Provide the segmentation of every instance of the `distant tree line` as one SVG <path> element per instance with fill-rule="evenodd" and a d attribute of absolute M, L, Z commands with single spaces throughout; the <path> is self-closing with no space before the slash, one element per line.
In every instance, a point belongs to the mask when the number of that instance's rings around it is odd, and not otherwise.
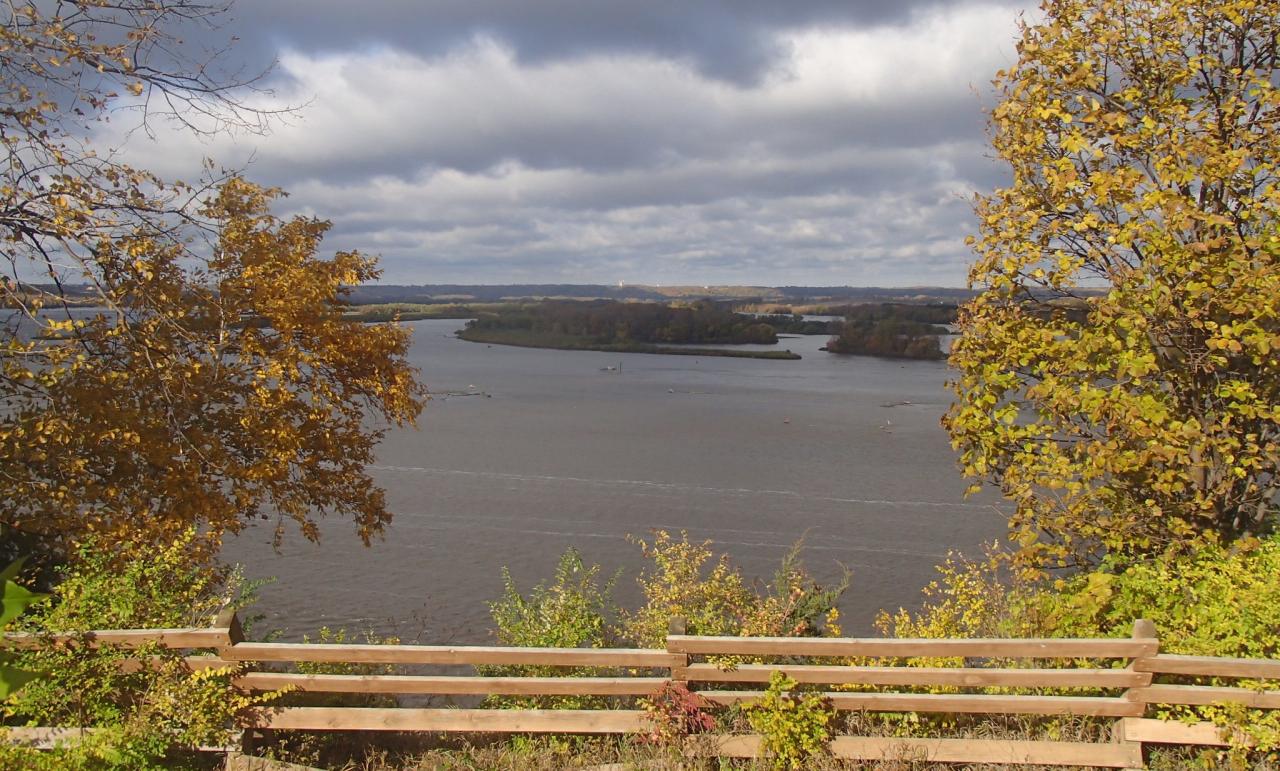
<path fill-rule="evenodd" d="M 957 306 L 948 304 L 864 303 L 817 308 L 815 315 L 844 316 L 843 320 L 807 320 L 800 314 L 781 313 L 759 316 L 758 320 L 771 325 L 776 332 L 795 334 L 832 334 L 825 350 L 836 353 L 919 359 L 940 359 L 944 357 L 939 336 L 948 332 L 948 328 L 938 325 L 956 322 Z"/>
<path fill-rule="evenodd" d="M 552 337 L 575 337 L 599 344 L 638 342 L 644 343 L 773 344 L 778 340 L 773 327 L 753 317 L 732 312 L 711 301 L 700 301 L 687 306 L 673 306 L 657 303 L 626 303 L 610 301 L 547 301 L 541 303 L 515 306 L 482 316 L 468 323 L 467 329 L 477 331 L 517 330 Z"/>
<path fill-rule="evenodd" d="M 945 328 L 916 321 L 893 319 L 848 319 L 843 323 L 838 334 L 832 337 L 827 346 L 828 352 L 916 359 L 942 359 L 945 355 L 941 349 L 939 335 L 947 333 Z"/>
<path fill-rule="evenodd" d="M 956 322 L 958 310 L 955 304 L 937 304 L 871 303 L 834 306 L 827 309 L 826 315 L 838 315 L 854 322 L 904 321 L 930 324 L 948 324 Z"/>
<path fill-rule="evenodd" d="M 841 322 L 837 320 L 806 320 L 801 314 L 770 314 L 756 317 L 759 322 L 770 325 L 776 333 L 807 335 L 836 334 L 839 330 Z"/>
<path fill-rule="evenodd" d="M 775 294 L 785 298 L 778 301 L 796 304 L 812 304 L 834 301 L 849 301 L 861 303 L 961 303 L 969 300 L 976 294 L 972 290 L 960 288 L 932 287 L 895 288 L 889 287 L 866 287 L 783 286 L 774 288 Z"/>
<path fill-rule="evenodd" d="M 461 302 L 508 302 L 517 300 L 534 301 L 549 298 L 640 300 L 661 300 L 667 297 L 650 287 L 573 284 L 516 284 L 484 285 L 462 284 L 398 285 L 381 284 L 354 287 L 348 300 L 354 304 L 401 303 L 445 304 Z"/>

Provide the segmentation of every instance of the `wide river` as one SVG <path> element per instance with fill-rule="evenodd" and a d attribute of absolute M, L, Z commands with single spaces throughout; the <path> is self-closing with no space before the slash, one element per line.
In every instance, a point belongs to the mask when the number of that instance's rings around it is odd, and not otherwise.
<path fill-rule="evenodd" d="M 323 542 L 313 545 L 292 532 L 278 554 L 272 550 L 269 525 L 254 527 L 228 542 L 226 558 L 243 563 L 249 577 L 277 579 L 262 590 L 258 611 L 290 640 L 324 625 L 391 632 L 423 642 L 481 642 L 491 637 L 486 602 L 500 596 L 505 565 L 523 590 L 549 577 L 561 552 L 571 545 L 609 572 L 623 569 L 615 597 L 626 605 L 638 598 L 635 578 L 643 560 L 628 535 L 645 537 L 652 529 L 687 530 L 695 539 L 710 539 L 751 577 L 768 578 L 789 546 L 804 536 L 806 565 L 820 578 L 833 578 L 844 564 L 854 573 L 841 607 L 847 633 L 868 633 L 879 608 L 913 607 L 950 549 L 974 553 L 1005 530 L 999 499 L 991 496 L 963 499 L 964 484 L 939 421 L 949 402 L 946 364 L 831 355 L 818 351 L 826 337 L 787 338 L 778 345 L 804 355 L 797 361 L 538 350 L 470 343 L 453 338 L 462 321 L 413 321 L 412 360 L 434 393 L 480 391 L 486 396 L 438 396 L 428 403 L 416 429 L 394 430 L 385 438 L 371 473 L 385 490 L 394 521 L 383 539 L 365 549 L 344 519 L 322 522 Z"/>

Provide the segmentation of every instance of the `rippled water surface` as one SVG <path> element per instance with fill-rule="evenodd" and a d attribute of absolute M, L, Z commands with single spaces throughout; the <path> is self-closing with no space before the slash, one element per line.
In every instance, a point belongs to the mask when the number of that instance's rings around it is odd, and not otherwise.
<path fill-rule="evenodd" d="M 820 576 L 833 577 L 844 564 L 853 570 L 853 583 L 842 606 L 848 632 L 867 633 L 878 608 L 916 605 L 920 590 L 949 549 L 974 550 L 1003 531 L 1004 521 L 994 498 L 961 499 L 964 487 L 939 420 L 948 402 L 945 364 L 829 355 L 818 351 L 825 337 L 788 338 L 779 345 L 804 355 L 800 362 L 541 350 L 466 343 L 452 337 L 463 321 L 415 321 L 412 357 L 433 393 L 481 391 L 491 396 L 450 396 L 430 401 L 416 430 L 393 430 L 381 447 L 373 475 L 385 489 L 395 520 L 383 541 L 365 549 L 346 520 L 327 520 L 318 546 L 293 536 L 274 554 L 270 526 L 253 527 L 228 544 L 227 557 L 245 563 L 249 576 L 278 578 L 262 592 L 259 610 L 291 639 L 322 625 L 370 628 L 428 642 L 478 642 L 488 638 L 487 602 L 500 594 L 503 565 L 523 588 L 550 575 L 558 555 L 570 545 L 609 570 L 623 569 L 616 596 L 624 603 L 635 601 L 639 550 L 626 539 L 662 527 L 712 539 L 752 576 L 768 578 L 790 544 L 805 535 L 807 565 Z"/>

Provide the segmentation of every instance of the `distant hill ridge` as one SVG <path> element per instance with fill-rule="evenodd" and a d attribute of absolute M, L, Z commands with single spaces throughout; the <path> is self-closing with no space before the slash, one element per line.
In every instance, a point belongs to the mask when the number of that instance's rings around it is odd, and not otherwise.
<path fill-rule="evenodd" d="M 356 287 L 351 292 L 350 301 L 355 304 L 392 303 L 420 303 L 495 302 L 507 299 L 534 299 L 557 298 L 631 300 L 663 300 L 675 298 L 702 298 L 794 303 L 828 300 L 863 302 L 964 302 L 976 294 L 969 289 L 940 287 L 855 287 L 785 286 L 781 287 L 696 285 L 682 286 L 566 284 L 505 284 L 483 285 L 437 284 L 433 285 L 371 285 Z"/>
<path fill-rule="evenodd" d="M 356 305 L 400 303 L 437 304 L 491 303 L 506 300 L 583 299 L 656 301 L 707 299 L 778 305 L 893 303 L 930 304 L 962 304 L 978 293 L 966 288 L 924 286 L 911 287 L 800 286 L 685 285 L 513 284 L 452 284 L 396 285 L 361 285 L 350 290 L 349 301 Z M 17 291 L 57 297 L 72 305 L 91 305 L 100 302 L 100 296 L 94 287 L 74 284 L 55 285 L 35 282 L 18 284 Z M 1046 301 L 1067 297 L 1081 298 L 1103 294 L 1104 289 L 1075 287 L 1068 294 L 1043 291 L 1032 294 L 1035 299 Z"/>

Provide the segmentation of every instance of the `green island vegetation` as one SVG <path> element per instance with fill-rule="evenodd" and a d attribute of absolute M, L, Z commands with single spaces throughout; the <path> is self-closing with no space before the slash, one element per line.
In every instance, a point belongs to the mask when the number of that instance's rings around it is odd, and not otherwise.
<path fill-rule="evenodd" d="M 802 314 L 794 314 L 778 313 L 776 314 L 765 314 L 754 316 L 761 323 L 767 324 L 779 334 L 812 335 L 832 334 L 838 330 L 840 321 L 805 320 Z"/>
<path fill-rule="evenodd" d="M 865 355 L 898 358 L 934 360 L 942 359 L 946 356 L 941 349 L 939 335 L 948 333 L 946 328 L 920 322 L 892 319 L 870 321 L 849 319 L 842 323 L 838 332 L 828 342 L 825 348 L 830 353 Z"/>
<path fill-rule="evenodd" d="M 842 321 L 804 321 L 801 315 L 761 317 L 765 319 L 793 319 L 788 330 L 806 334 L 832 334 L 824 350 L 833 353 L 912 359 L 936 360 L 945 358 L 939 336 L 949 333 L 947 327 L 939 325 L 955 323 L 957 316 L 957 306 L 948 304 L 869 303 L 849 305 L 815 306 L 804 309 L 807 314 L 844 317 Z"/>
<path fill-rule="evenodd" d="M 43 334 L 0 336 L 0 549 L 31 558 L 2 572 L 5 629 L 34 644 L 0 651 L 3 730 L 32 725 L 82 727 L 46 750 L 0 741 L 0 768 L 103 771 L 212 767 L 200 745 L 225 743 L 244 715 L 280 704 L 316 704 L 313 693 L 246 693 L 234 687 L 239 665 L 197 670 L 167 648 L 85 644 L 88 629 L 203 626 L 212 614 L 250 606 L 255 588 L 219 559 L 220 538 L 266 517 L 316 540 L 319 517 L 345 517 L 367 545 L 392 519 L 367 469 L 385 426 L 413 424 L 426 395 L 407 359 L 408 332 L 388 324 L 364 326 L 348 316 L 350 287 L 378 278 L 375 261 L 353 252 L 316 256 L 327 222 L 270 215 L 277 192 L 232 175 L 199 190 L 90 151 L 78 129 L 105 116 L 124 94 L 153 90 L 155 104 L 219 115 L 230 125 L 255 128 L 263 118 L 183 51 L 190 25 L 210 22 L 195 0 L 77 3 L 74 19 L 55 17 L 63 4 L 29 4 L 7 18 L 0 55 L 1 124 L 11 159 L 1 186 L 11 275 L 51 275 L 71 264 L 83 271 L 85 291 L 0 280 L 0 301 Z M 949 557 L 918 609 L 885 610 L 875 623 L 884 637 L 1128 637 L 1135 617 L 1154 621 L 1163 654 L 1274 659 L 1280 651 L 1280 95 L 1280 12 L 1266 0 L 1075 0 L 1048 3 L 1022 26 L 1017 60 L 997 75 L 991 134 L 996 155 L 1012 168 L 1007 185 L 979 198 L 971 297 L 958 312 L 953 403 L 944 419 L 965 476 L 1013 502 L 1008 537 L 981 555 Z M 1087 717 L 842 712 L 788 679 L 776 676 L 753 706 L 711 710 L 672 682 L 642 701 L 653 730 L 629 737 L 352 737 L 323 731 L 266 738 L 261 753 L 296 762 L 360 768 L 549 768 L 614 763 L 653 768 L 848 768 L 823 751 L 838 734 L 1108 741 L 1111 720 Z M 644 557 L 636 604 L 619 609 L 608 570 L 565 552 L 548 580 L 524 591 L 509 577 L 490 607 L 495 639 L 508 646 L 659 647 L 675 615 L 696 635 L 840 636 L 836 602 L 850 580 L 818 583 L 792 551 L 769 583 L 753 582 L 710 544 L 658 531 L 635 544 Z M 774 327 L 712 305 L 549 303 L 480 316 L 475 331 L 534 333 L 614 344 L 773 341 Z M 1280 711 L 1220 702 L 1170 707 L 1159 717 L 1227 728 L 1228 747 L 1150 749 L 1151 769 L 1273 769 L 1280 760 Z M 694 733 L 760 732 L 772 757 L 744 762 L 685 758 L 678 740 Z M 65 300 L 119 309 L 84 321 L 41 314 Z M 849 307 L 846 326 L 951 322 L 883 316 Z M 308 673 L 359 675 L 395 671 L 382 665 L 308 664 Z M 341 629 L 317 631 L 318 641 L 392 642 Z M 902 666 L 964 667 L 958 658 L 905 660 Z M 325 703 L 382 705 L 384 696 L 337 696 Z M 1075 687 L 1042 690 L 1047 696 L 1092 693 Z M 1274 677 L 1244 687 L 1275 692 Z M 550 710 L 574 704 L 558 698 L 537 703 Z"/>
<path fill-rule="evenodd" d="M 950 333 L 948 328 L 940 325 L 956 323 L 959 308 L 953 304 L 883 303 L 791 306 L 753 304 L 740 307 L 758 309 L 756 319 L 772 326 L 778 334 L 831 335 L 830 339 L 823 349 L 831 353 L 911 359 L 938 360 L 945 358 L 939 336 Z M 805 320 L 804 315 L 839 316 L 841 320 Z"/>
<path fill-rule="evenodd" d="M 939 336 L 948 333 L 948 328 L 940 325 L 955 323 L 958 311 L 957 306 L 948 304 L 877 303 L 869 304 L 828 306 L 821 309 L 824 315 L 839 315 L 844 317 L 825 348 L 830 353 L 849 354 L 911 359 L 936 360 L 945 358 Z"/>
<path fill-rule="evenodd" d="M 853 322 L 907 321 L 935 325 L 955 324 L 958 314 L 958 306 L 950 304 L 881 303 L 871 304 L 841 305 L 824 306 L 812 313 L 820 315 L 832 315 L 839 316 Z"/>
<path fill-rule="evenodd" d="M 645 302 L 590 301 L 546 301 L 538 303 L 513 303 L 475 318 L 457 333 L 458 337 L 472 342 L 555 349 L 794 360 L 801 357 L 789 351 L 769 351 L 679 347 L 674 344 L 776 344 L 778 339 L 773 327 L 750 316 L 729 311 L 719 304 L 704 300 L 685 305 Z"/>

